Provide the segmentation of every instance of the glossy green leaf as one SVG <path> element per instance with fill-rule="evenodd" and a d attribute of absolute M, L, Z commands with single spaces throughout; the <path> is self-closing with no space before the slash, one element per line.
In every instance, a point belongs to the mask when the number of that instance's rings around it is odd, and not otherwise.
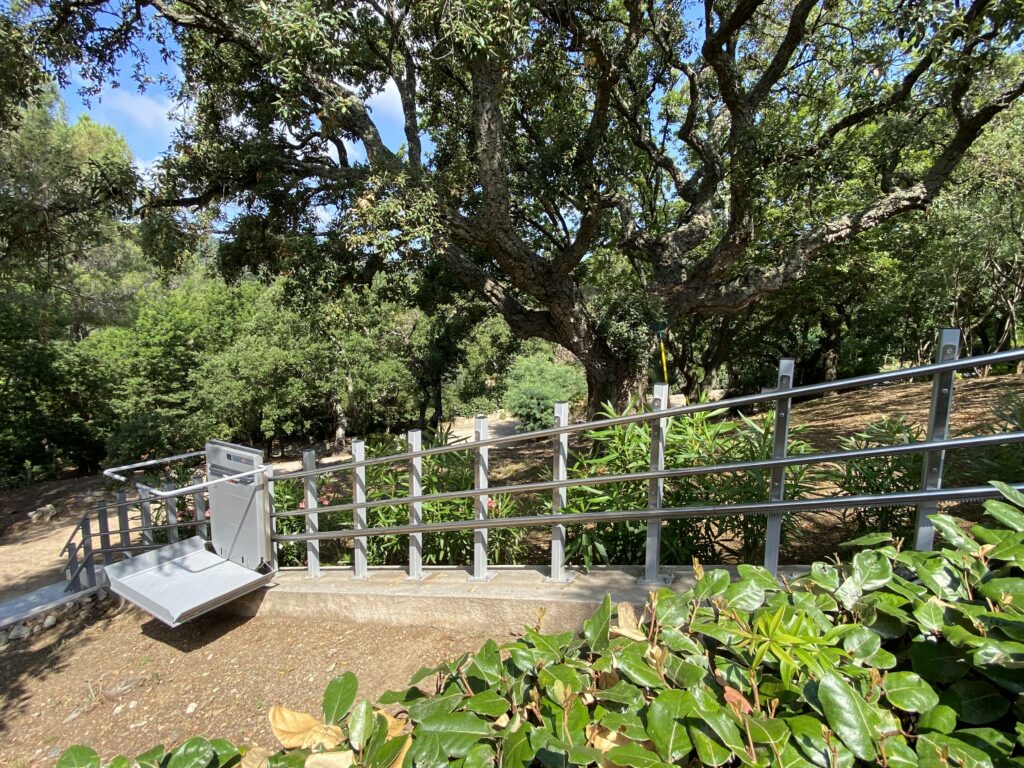
<path fill-rule="evenodd" d="M 355 700 L 358 688 L 358 680 L 352 672 L 345 672 L 340 676 L 336 677 L 329 682 L 325 691 L 322 703 L 325 721 L 330 724 L 341 723 L 347 715 Z"/>
<path fill-rule="evenodd" d="M 623 768 L 668 768 L 667 764 L 658 759 L 658 755 L 645 749 L 638 744 L 632 742 L 627 744 L 613 747 L 605 754 L 605 758 L 612 763 Z"/>
<path fill-rule="evenodd" d="M 956 711 L 959 719 L 963 722 L 975 725 L 982 725 L 997 719 L 1009 711 L 1010 703 L 994 685 L 980 680 L 961 680 L 951 685 L 941 699 Z"/>
<path fill-rule="evenodd" d="M 375 715 L 370 701 L 364 699 L 354 706 L 348 718 L 348 738 L 352 749 L 358 751 L 362 749 L 371 732 Z"/>
<path fill-rule="evenodd" d="M 957 721 L 957 716 L 955 710 L 944 704 L 939 704 L 934 707 L 921 713 L 917 725 L 919 731 L 937 731 L 943 733 L 950 733 L 956 729 Z"/>
<path fill-rule="evenodd" d="M 866 711 L 866 704 L 863 698 L 842 678 L 834 672 L 826 672 L 819 681 L 818 694 L 829 726 L 855 755 L 862 760 L 875 760 L 876 754 L 872 730 Z"/>
<path fill-rule="evenodd" d="M 480 738 L 490 734 L 490 726 L 486 721 L 469 712 L 454 712 L 434 716 L 418 722 L 414 731 L 414 738 L 425 735 L 435 735 L 438 739 L 442 749 L 448 757 L 464 757 Z"/>
<path fill-rule="evenodd" d="M 1024 493 L 1001 481 L 991 481 L 991 485 L 998 489 L 1006 499 L 1019 508 L 1024 508 Z M 1004 523 L 1010 528 L 1019 532 L 1024 531 L 1024 527 L 1017 527 Z"/>
<path fill-rule="evenodd" d="M 843 637 L 843 647 L 853 657 L 859 659 L 867 658 L 880 649 L 881 645 L 881 639 L 875 632 L 863 627 L 856 627 Z"/>
<path fill-rule="evenodd" d="M 753 611 L 763 604 L 765 597 L 765 589 L 755 581 L 742 579 L 728 585 L 724 594 L 727 604 L 732 608 L 739 611 Z"/>
<path fill-rule="evenodd" d="M 477 713 L 491 717 L 497 717 L 507 712 L 510 706 L 509 701 L 491 690 L 485 690 L 471 697 L 465 701 L 463 708 Z"/>
<path fill-rule="evenodd" d="M 985 502 L 984 509 L 988 515 L 1003 525 L 1017 532 L 1024 532 L 1024 512 L 1012 505 L 999 500 L 990 500 Z"/>
<path fill-rule="evenodd" d="M 886 675 L 883 686 L 886 697 L 893 705 L 905 711 L 922 713 L 930 710 L 939 703 L 939 697 L 931 686 L 916 673 L 912 672 L 891 672 Z"/>
<path fill-rule="evenodd" d="M 867 591 L 882 588 L 887 584 L 893 575 L 891 563 L 887 557 L 878 551 L 868 550 L 855 553 L 852 562 L 852 577 L 857 585 L 863 590 Z"/>
<path fill-rule="evenodd" d="M 852 540 L 841 543 L 839 546 L 845 548 L 863 548 L 872 547 L 878 544 L 885 544 L 893 542 L 892 534 L 885 532 L 876 532 L 867 534 Z"/>
<path fill-rule="evenodd" d="M 584 633 L 588 646 L 595 652 L 603 652 L 608 646 L 611 615 L 611 603 L 610 596 L 606 594 L 600 608 L 588 619 L 584 623 Z"/>
<path fill-rule="evenodd" d="M 152 748 L 136 756 L 135 761 L 140 768 L 160 768 L 162 762 L 166 754 L 164 747 L 161 745 Z"/>
<path fill-rule="evenodd" d="M 685 720 L 692 710 L 694 705 L 693 696 L 678 690 L 667 690 L 660 693 L 656 699 L 649 705 L 647 715 L 647 731 L 661 758 L 670 763 L 679 760 L 693 749 L 693 744 L 688 735 Z"/>
<path fill-rule="evenodd" d="M 936 732 L 930 732 L 919 736 L 915 746 L 919 762 L 919 768 L 951 768 L 950 758 L 957 761 L 951 765 L 969 766 L 973 768 L 993 768 L 992 760 L 986 753 L 952 736 Z"/>
<path fill-rule="evenodd" d="M 100 768 L 100 759 L 96 751 L 88 747 L 81 745 L 74 745 L 65 750 L 59 757 L 56 764 L 56 768 Z"/>
<path fill-rule="evenodd" d="M 700 600 L 708 599 L 723 594 L 730 584 L 730 577 L 728 571 L 721 569 L 714 569 L 705 573 L 696 583 L 693 588 L 695 599 Z"/>
<path fill-rule="evenodd" d="M 167 764 L 167 768 L 208 768 L 215 758 L 216 754 L 213 747 L 207 739 L 200 737 L 193 737 L 185 742 L 172 753 Z"/>

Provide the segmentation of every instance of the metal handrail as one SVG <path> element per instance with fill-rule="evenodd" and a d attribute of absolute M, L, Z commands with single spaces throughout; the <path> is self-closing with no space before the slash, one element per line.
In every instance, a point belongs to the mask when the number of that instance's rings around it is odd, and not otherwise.
<path fill-rule="evenodd" d="M 729 409 L 777 401 L 780 396 L 779 390 L 770 391 L 713 402 L 692 404 L 602 419 L 458 444 L 451 444 L 363 460 L 358 462 L 350 461 L 310 470 L 298 470 L 274 476 L 275 480 L 298 479 L 382 464 L 396 463 L 415 458 L 423 458 L 457 451 L 474 450 L 527 441 L 545 439 L 567 434 L 668 418 L 724 408 Z M 1000 363 L 1024 360 L 1024 348 L 971 357 L 959 358 L 953 360 L 787 389 L 783 396 L 793 399 L 970 368 L 989 366 Z"/>
<path fill-rule="evenodd" d="M 77 523 L 72 529 L 71 533 L 59 553 L 60 556 L 66 553 L 69 546 L 80 531 L 82 523 L 88 516 L 90 513 L 86 512 L 79 518 Z"/>
<path fill-rule="evenodd" d="M 127 472 L 146 467 L 172 463 L 172 462 L 201 456 L 205 456 L 205 451 L 194 451 L 167 457 L 151 460 L 110 468 L 103 471 L 103 476 L 126 483 L 131 481 L 127 477 L 117 473 L 121 472 Z"/>
<path fill-rule="evenodd" d="M 622 510 L 507 517 L 386 526 L 292 534 L 272 534 L 274 542 L 304 542 L 331 539 L 351 539 L 387 535 L 431 533 L 511 527 L 544 527 L 605 522 L 641 521 L 701 517 L 739 516 L 805 512 L 841 508 L 884 506 L 908 506 L 923 502 L 966 501 L 1001 497 L 999 490 L 991 486 L 975 486 L 959 488 L 874 495 L 847 496 L 774 502 L 739 503 L 638 510 Z M 1024 483 L 1010 484 L 1013 489 L 1024 491 Z"/>
<path fill-rule="evenodd" d="M 497 486 L 480 489 L 469 489 L 421 495 L 389 498 L 322 506 L 316 508 L 276 511 L 272 513 L 272 518 L 295 517 L 380 507 L 453 500 L 488 495 L 540 492 L 572 487 L 643 481 L 712 474 L 719 474 L 823 463 L 837 463 L 856 459 L 990 446 L 1024 442 L 1024 432 L 1008 432 L 989 435 L 920 442 L 894 446 L 885 446 L 836 452 L 803 454 L 776 459 L 769 459 L 713 465 L 699 465 L 655 471 L 595 476 Z"/>

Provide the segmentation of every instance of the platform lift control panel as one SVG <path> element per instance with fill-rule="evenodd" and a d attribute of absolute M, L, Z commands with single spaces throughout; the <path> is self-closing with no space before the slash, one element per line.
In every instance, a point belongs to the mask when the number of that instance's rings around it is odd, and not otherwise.
<path fill-rule="evenodd" d="M 256 589 L 269 581 L 275 573 L 274 551 L 271 541 L 271 500 L 260 470 L 264 465 L 263 452 L 253 448 L 212 440 L 205 447 L 211 536 L 210 541 L 194 536 L 107 566 L 105 570 L 112 590 L 170 626 L 177 626 Z"/>

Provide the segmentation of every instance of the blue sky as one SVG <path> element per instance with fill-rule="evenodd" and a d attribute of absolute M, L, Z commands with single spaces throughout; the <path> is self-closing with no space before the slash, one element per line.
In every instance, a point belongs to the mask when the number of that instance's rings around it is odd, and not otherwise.
<path fill-rule="evenodd" d="M 149 86 L 141 92 L 131 75 L 132 62 L 125 60 L 116 79 L 120 87 L 105 86 L 99 95 L 85 100 L 79 94 L 80 80 L 73 80 L 70 86 L 62 90 L 69 118 L 73 122 L 79 115 L 87 114 L 95 121 L 115 127 L 126 139 L 140 168 L 145 169 L 167 151 L 172 139 L 176 119 L 182 115 L 182 108 L 174 101 L 172 89 L 158 83 Z M 401 104 L 393 82 L 388 87 L 369 101 L 369 107 L 386 145 L 396 150 L 405 142 Z M 175 74 L 176 67 L 162 63 L 157 46 L 151 41 L 141 41 L 150 63 L 145 74 L 155 78 L 161 74 Z M 350 158 L 357 160 L 364 156 L 361 147 L 350 148 Z"/>

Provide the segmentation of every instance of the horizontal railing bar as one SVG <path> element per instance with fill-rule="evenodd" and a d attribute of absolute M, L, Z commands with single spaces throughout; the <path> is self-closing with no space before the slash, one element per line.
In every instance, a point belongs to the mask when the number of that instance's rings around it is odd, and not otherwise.
<path fill-rule="evenodd" d="M 358 463 L 351 461 L 310 470 L 299 470 L 274 476 L 275 480 L 304 478 L 373 465 L 403 462 L 413 458 L 426 457 L 462 450 L 470 450 L 554 437 L 562 434 L 580 432 L 720 409 L 729 409 L 779 400 L 779 393 L 775 390 L 713 402 L 699 403 L 660 410 L 656 412 L 645 412 L 497 437 L 467 443 L 449 444 L 421 450 L 368 459 Z M 796 387 L 786 391 L 787 398 L 798 398 L 963 369 L 986 366 L 1024 359 L 1024 348 L 972 357 L 968 357 L 840 380 Z"/>
<path fill-rule="evenodd" d="M 106 532 L 112 536 L 116 534 L 125 533 L 132 534 L 130 533 L 166 530 L 172 528 L 193 527 L 205 525 L 207 521 L 203 520 L 186 520 L 168 524 L 157 524 L 146 526 L 130 527 L 127 529 L 110 530 Z M 100 536 L 100 532 L 90 532 L 90 538 L 96 538 Z"/>
<path fill-rule="evenodd" d="M 166 490 L 156 489 L 140 483 L 135 484 L 138 489 L 148 491 L 152 497 L 164 499 L 177 497 L 193 493 L 221 483 L 235 481 L 239 479 L 265 473 L 272 466 L 268 464 L 255 469 L 236 474 L 216 478 L 188 486 Z"/>
<path fill-rule="evenodd" d="M 926 441 L 894 446 L 885 446 L 836 452 L 795 455 L 779 458 L 715 465 L 704 465 L 628 474 L 603 475 L 491 487 L 487 489 L 470 489 L 404 497 L 371 500 L 364 502 L 323 506 L 315 509 L 275 511 L 271 517 L 280 518 L 349 511 L 359 508 L 371 509 L 378 507 L 445 501 L 488 495 L 541 492 L 564 488 L 672 478 L 748 471 L 778 467 L 849 461 L 858 459 L 927 452 L 939 450 L 950 450 L 1024 442 L 1024 431 L 935 441 Z"/>
<path fill-rule="evenodd" d="M 172 462 L 205 455 L 205 450 L 200 451 L 195 451 L 157 459 L 149 460 L 132 464 L 115 467 L 104 470 L 103 474 L 108 477 L 123 482 L 129 482 L 128 478 L 116 473 L 135 470 L 140 468 L 165 464 Z"/>
<path fill-rule="evenodd" d="M 851 496 L 771 502 L 712 505 L 644 510 L 622 510 L 576 513 L 563 513 L 501 518 L 474 519 L 462 521 L 447 521 L 414 525 L 387 526 L 294 534 L 272 534 L 272 540 L 278 542 L 298 542 L 418 533 L 432 533 L 495 528 L 544 527 L 605 522 L 644 521 L 652 519 L 674 519 L 696 517 L 740 516 L 758 514 L 810 512 L 827 509 L 880 506 L 909 506 L 925 501 L 963 501 L 999 497 L 1001 493 L 991 485 L 961 488 L 906 492 L 891 494 Z M 1010 485 L 1013 489 L 1024 490 L 1024 483 Z"/>
<path fill-rule="evenodd" d="M 79 519 L 73 528 L 67 540 L 59 553 L 61 555 L 65 554 L 69 546 L 73 540 L 80 532 L 82 522 L 88 517 L 89 513 L 87 510 Z"/>

